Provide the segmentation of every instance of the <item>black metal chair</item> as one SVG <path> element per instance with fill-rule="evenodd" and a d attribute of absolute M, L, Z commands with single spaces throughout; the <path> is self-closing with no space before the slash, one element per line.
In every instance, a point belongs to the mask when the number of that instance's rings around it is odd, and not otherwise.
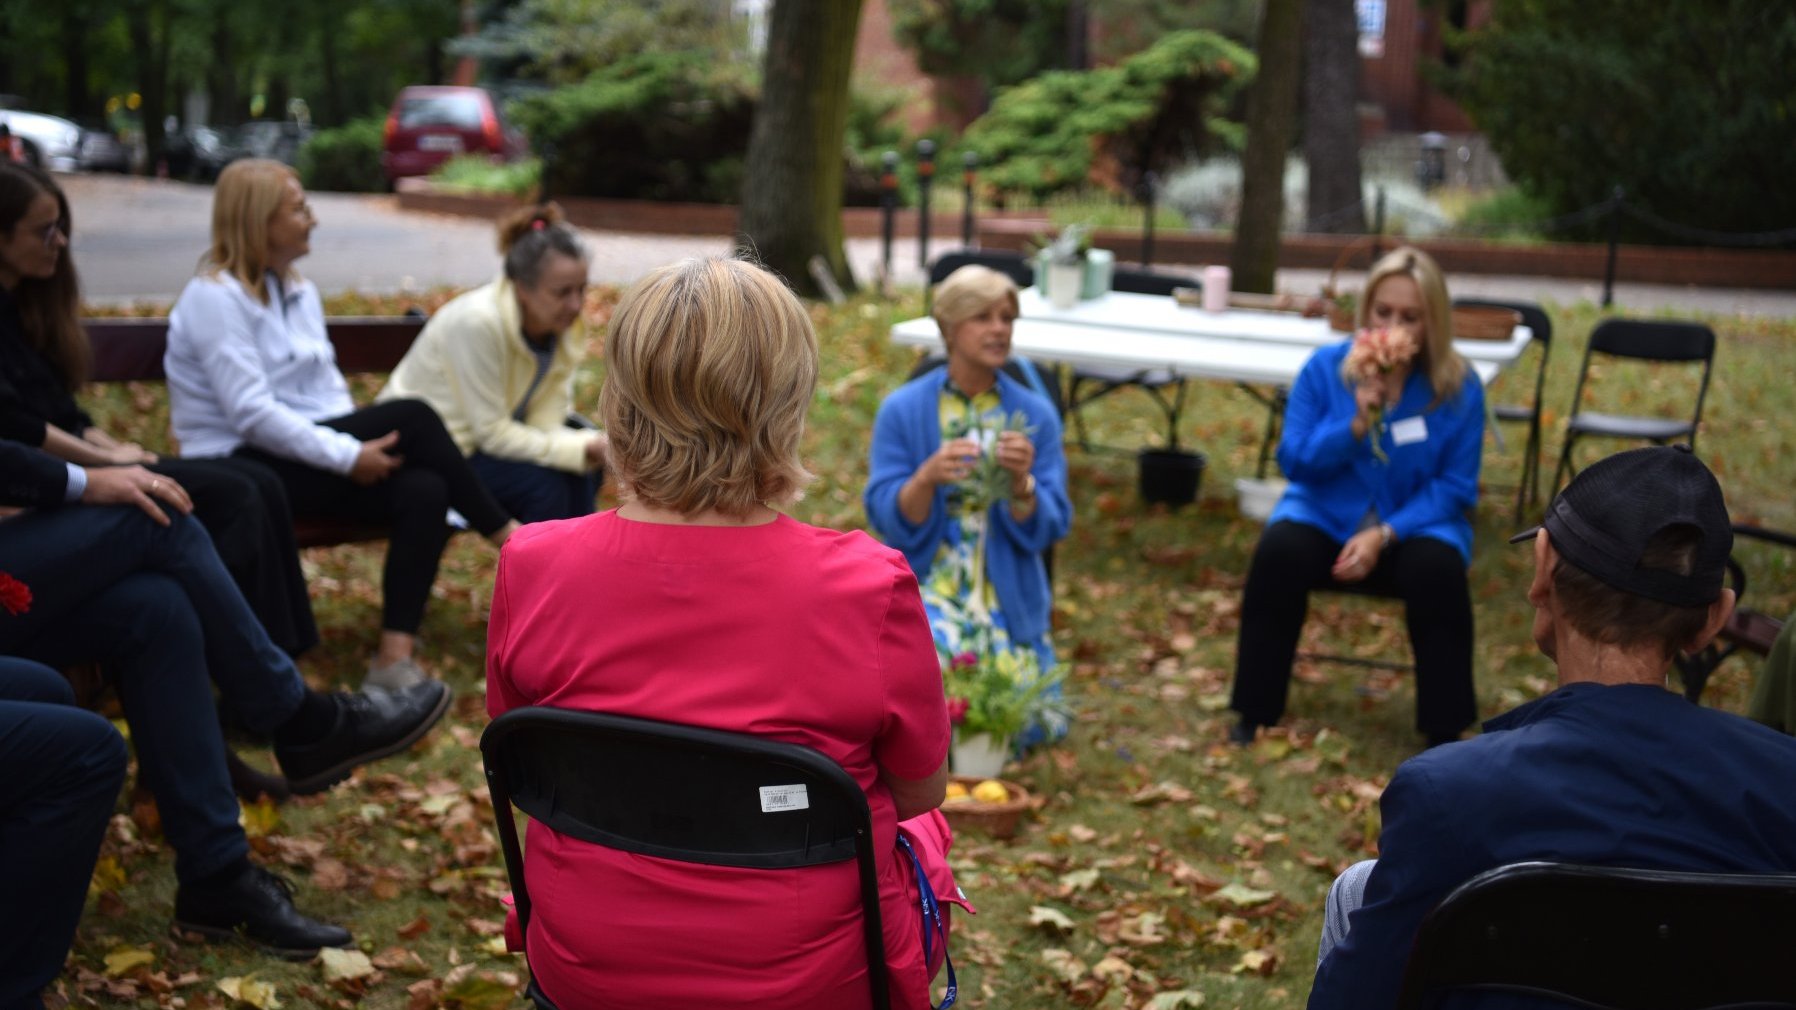
<path fill-rule="evenodd" d="M 1458 989 L 1537 997 L 1600 1010 L 1692 1010 L 1796 1007 L 1796 972 L 1789 963 L 1796 946 L 1796 874 L 1714 874 L 1529 862 L 1500 867 L 1481 874 L 1455 889 L 1424 918 L 1410 954 L 1397 1010 L 1423 1010 Z"/>
<path fill-rule="evenodd" d="M 1716 341 L 1715 333 L 1705 325 L 1687 322 L 1608 319 L 1593 329 L 1574 391 L 1564 444 L 1556 467 L 1552 485 L 1555 493 L 1562 485 L 1562 476 L 1567 479 L 1577 473 L 1571 457 L 1577 441 L 1588 436 L 1642 440 L 1661 445 L 1682 441 L 1693 449 L 1711 374 Z M 1584 393 L 1594 359 L 1598 357 L 1653 362 L 1701 364 L 1701 374 L 1690 419 L 1600 413 L 1583 409 Z"/>
<path fill-rule="evenodd" d="M 1552 324 L 1549 316 L 1538 304 L 1531 302 L 1488 299 L 1454 299 L 1454 307 L 1507 309 L 1518 313 L 1532 332 L 1533 346 L 1539 347 L 1539 359 L 1531 397 L 1526 403 L 1492 403 L 1492 415 L 1496 421 L 1527 425 L 1527 433 L 1523 451 L 1523 467 L 1517 490 L 1516 515 L 1520 521 L 1526 509 L 1538 503 L 1540 497 L 1541 411 L 1545 379 L 1552 341 Z"/>
<path fill-rule="evenodd" d="M 519 920 L 527 938 L 532 905 L 512 806 L 560 833 L 591 844 L 661 858 L 713 865 L 778 870 L 855 860 L 858 865 L 868 979 L 875 1010 L 890 1006 L 870 813 L 866 797 L 856 782 L 834 761 L 810 748 L 748 735 L 596 712 L 530 707 L 506 712 L 488 726 L 481 740 L 486 775 Z M 555 1006 L 532 980 L 527 995 L 545 1010 Z M 792 952 L 768 951 L 769 971 Z"/>
<path fill-rule="evenodd" d="M 1078 366 L 1071 369 L 1067 380 L 1066 411 L 1070 415 L 1080 447 L 1089 452 L 1090 442 L 1081 409 L 1103 397 L 1124 388 L 1139 388 L 1150 396 L 1168 419 L 1167 447 L 1176 449 L 1178 420 L 1183 410 L 1186 387 L 1186 380 L 1166 369 L 1135 370 L 1095 366 Z M 1201 282 L 1193 277 L 1122 268 L 1113 270 L 1111 290 L 1119 292 L 1171 296 L 1175 288 L 1186 287 L 1201 289 Z"/>
<path fill-rule="evenodd" d="M 1730 557 L 1727 564 L 1736 599 L 1736 609 L 1712 642 L 1696 653 L 1677 655 L 1674 660 L 1684 687 L 1685 698 L 1698 704 L 1711 674 L 1727 659 L 1741 651 L 1761 657 L 1766 656 L 1783 625 L 1786 615 L 1765 613 L 1752 608 L 1745 603 L 1748 580 L 1735 550 L 1735 557 Z M 1796 548 L 1796 535 L 1748 524 L 1734 524 L 1732 528 L 1737 541 L 1742 537 L 1788 548 Z"/>
<path fill-rule="evenodd" d="M 1035 281 L 1035 270 L 1032 262 L 1019 253 L 994 250 L 961 250 L 943 254 L 929 264 L 928 284 L 925 290 L 925 312 L 929 310 L 933 297 L 933 287 L 955 271 L 967 265 L 981 265 L 1008 275 L 1021 288 L 1032 287 Z"/>

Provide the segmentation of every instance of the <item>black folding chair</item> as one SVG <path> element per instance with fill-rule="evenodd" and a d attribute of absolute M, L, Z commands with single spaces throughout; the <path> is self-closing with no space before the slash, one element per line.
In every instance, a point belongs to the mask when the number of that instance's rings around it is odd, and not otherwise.
<path fill-rule="evenodd" d="M 1423 1010 L 1455 990 L 1482 990 L 1544 998 L 1599 1010 L 1694 1010 L 1796 1007 L 1796 972 L 1789 960 L 1796 947 L 1796 874 L 1714 874 L 1529 862 L 1490 869 L 1455 889 L 1422 920 L 1407 966 L 1397 1010 Z"/>
<path fill-rule="evenodd" d="M 1034 286 L 1035 272 L 1032 262 L 1019 253 L 991 250 L 961 250 L 941 255 L 929 265 L 928 284 L 925 290 L 925 311 L 927 312 L 932 302 L 934 286 L 956 270 L 969 265 L 981 265 L 1008 275 L 1021 289 Z"/>
<path fill-rule="evenodd" d="M 1796 535 L 1748 524 L 1734 524 L 1732 528 L 1736 538 L 1736 552 L 1727 562 L 1731 583 L 1736 595 L 1736 608 L 1713 641 L 1696 653 L 1676 655 L 1674 662 L 1684 686 L 1685 697 L 1693 703 L 1698 703 L 1709 679 L 1717 668 L 1730 657 L 1739 652 L 1762 657 L 1767 655 L 1783 625 L 1785 615 L 1768 613 L 1754 609 L 1745 600 L 1748 582 L 1745 570 L 1738 557 L 1741 537 L 1787 548 L 1796 548 Z"/>
<path fill-rule="evenodd" d="M 508 711 L 488 726 L 481 739 L 485 771 L 520 924 L 527 938 L 532 906 L 512 806 L 562 834 L 587 843 L 660 858 L 712 865 L 778 870 L 857 860 L 869 986 L 875 1010 L 887 1010 L 889 995 L 869 806 L 860 786 L 834 761 L 810 748 L 748 735 L 596 712 L 530 707 Z M 527 995 L 545 1010 L 555 1006 L 532 980 Z M 770 970 L 792 952 L 767 951 Z"/>
<path fill-rule="evenodd" d="M 1539 359 L 1531 397 L 1526 403 L 1492 403 L 1492 415 L 1496 421 L 1526 425 L 1527 434 L 1523 449 L 1523 468 L 1517 490 L 1516 515 L 1519 523 L 1526 509 L 1538 503 L 1540 495 L 1541 411 L 1545 378 L 1552 340 L 1552 324 L 1550 318 L 1538 304 L 1532 302 L 1485 299 L 1454 299 L 1454 307 L 1507 309 L 1518 313 L 1532 332 L 1532 346 L 1539 347 Z"/>
<path fill-rule="evenodd" d="M 1711 373 L 1716 341 L 1715 333 L 1705 325 L 1685 322 L 1608 319 L 1594 328 L 1581 366 L 1572 401 L 1572 411 L 1552 485 L 1555 493 L 1565 479 L 1577 473 L 1571 457 L 1576 442 L 1585 436 L 1643 440 L 1664 446 L 1678 440 L 1693 448 Z M 1701 374 L 1690 419 L 1601 413 L 1583 409 L 1584 393 L 1593 362 L 1599 355 L 1613 359 L 1676 363 L 1700 363 Z"/>
<path fill-rule="evenodd" d="M 1067 383 L 1066 404 L 1081 448 L 1089 452 L 1090 443 L 1082 412 L 1085 406 L 1120 389 L 1139 388 L 1150 396 L 1168 419 L 1167 448 L 1178 448 L 1177 428 L 1186 392 L 1186 380 L 1167 369 L 1134 369 L 1086 365 L 1072 368 Z M 1171 296 L 1175 288 L 1186 287 L 1201 289 L 1201 282 L 1193 277 L 1122 268 L 1113 270 L 1111 289 L 1119 292 Z"/>

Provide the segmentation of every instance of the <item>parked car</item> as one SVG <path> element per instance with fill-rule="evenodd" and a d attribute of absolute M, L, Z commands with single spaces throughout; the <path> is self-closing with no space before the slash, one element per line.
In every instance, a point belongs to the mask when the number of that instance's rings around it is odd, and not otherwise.
<path fill-rule="evenodd" d="M 63 118 L 11 108 L 0 108 L 0 123 L 5 123 L 13 135 L 20 139 L 26 161 L 51 171 L 74 172 L 79 166 L 79 153 L 82 131 L 75 123 Z"/>
<path fill-rule="evenodd" d="M 299 150 L 314 132 L 310 125 L 292 120 L 253 120 L 238 127 L 233 138 L 233 145 L 240 150 L 240 157 L 273 159 L 291 165 L 296 163 Z"/>
<path fill-rule="evenodd" d="M 395 100 L 385 126 L 381 163 L 389 185 L 399 178 L 426 175 L 454 155 L 483 153 L 496 161 L 510 161 L 526 156 L 528 148 L 522 135 L 506 123 L 493 96 L 483 88 L 452 86 L 414 86 L 403 88 Z"/>
<path fill-rule="evenodd" d="M 189 125 L 167 134 L 164 154 L 170 176 L 206 182 L 214 180 L 222 169 L 232 161 L 244 156 L 244 152 L 236 146 L 229 131 L 206 126 Z"/>
<path fill-rule="evenodd" d="M 85 122 L 80 124 L 82 132 L 77 154 L 78 165 L 83 171 L 129 173 L 133 167 L 133 151 L 119 136 L 103 125 Z"/>

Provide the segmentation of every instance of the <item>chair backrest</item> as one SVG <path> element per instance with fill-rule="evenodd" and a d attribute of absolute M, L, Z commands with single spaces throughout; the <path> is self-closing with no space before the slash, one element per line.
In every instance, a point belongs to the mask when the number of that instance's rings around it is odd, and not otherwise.
<path fill-rule="evenodd" d="M 932 287 L 963 266 L 972 265 L 982 265 L 1006 274 L 1021 288 L 1031 287 L 1034 282 L 1034 265 L 1018 252 L 961 250 L 944 254 L 932 262 L 929 269 L 929 283 Z"/>
<path fill-rule="evenodd" d="M 1453 891 L 1424 918 L 1412 949 L 1397 1006 L 1401 1010 L 1421 1010 L 1455 989 L 1501 991 L 1614 1010 L 1694 1010 L 1723 1007 L 1796 1007 L 1796 971 L 1789 962 L 1796 945 L 1796 875 L 1713 874 L 1530 862 L 1500 867 L 1480 874 Z"/>
<path fill-rule="evenodd" d="M 1552 340 L 1552 325 L 1550 317 L 1537 303 L 1512 300 L 1464 298 L 1453 300 L 1453 307 L 1505 309 L 1516 312 L 1521 316 L 1523 324 L 1529 327 L 1534 342 L 1541 349 L 1533 396 L 1529 407 L 1538 415 Z"/>
<path fill-rule="evenodd" d="M 512 806 L 560 833 L 591 844 L 673 860 L 745 868 L 784 869 L 853 860 L 858 864 L 864 936 L 874 1008 L 886 1008 L 889 998 L 870 812 L 864 791 L 838 764 L 811 748 L 743 734 L 590 711 L 529 707 L 506 712 L 488 726 L 480 741 L 485 770 L 521 926 L 527 935 L 531 905 Z"/>
<path fill-rule="evenodd" d="M 1701 362 L 1701 376 L 1692 417 L 1692 427 L 1699 423 L 1712 369 L 1716 338 L 1712 330 L 1705 325 L 1687 322 L 1608 319 L 1599 324 L 1592 332 L 1574 389 L 1572 408 L 1574 414 L 1579 411 L 1592 357 L 1597 354 L 1651 362 Z"/>
<path fill-rule="evenodd" d="M 1188 287 L 1201 289 L 1201 281 L 1192 277 L 1136 269 L 1114 268 L 1112 275 L 1111 289 L 1120 292 L 1171 296 L 1175 288 Z"/>

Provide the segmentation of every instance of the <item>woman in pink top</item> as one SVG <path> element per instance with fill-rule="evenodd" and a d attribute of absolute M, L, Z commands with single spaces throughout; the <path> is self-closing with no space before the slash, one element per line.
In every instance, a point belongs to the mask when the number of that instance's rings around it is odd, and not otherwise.
<path fill-rule="evenodd" d="M 950 834 L 937 806 L 944 796 L 949 727 L 938 663 L 915 579 L 902 556 L 858 532 L 845 534 L 801 524 L 772 508 L 798 499 L 810 479 L 797 452 L 817 373 L 818 346 L 806 312 L 779 280 L 749 263 L 716 258 L 687 260 L 658 270 L 627 292 L 610 322 L 601 408 L 624 504 L 609 513 L 522 527 L 502 550 L 489 630 L 488 707 L 493 716 L 524 704 L 596 710 L 761 735 L 814 748 L 841 764 L 866 790 L 873 816 L 893 1006 L 924 1007 L 944 945 L 934 942 L 926 964 L 916 874 L 896 837 L 908 837 L 939 897 L 960 902 L 945 860 Z M 524 857 L 534 903 L 526 944 L 538 984 L 559 1007 L 866 1007 L 869 998 L 854 863 L 777 871 L 694 865 L 616 851 L 570 839 L 532 821 Z"/>

